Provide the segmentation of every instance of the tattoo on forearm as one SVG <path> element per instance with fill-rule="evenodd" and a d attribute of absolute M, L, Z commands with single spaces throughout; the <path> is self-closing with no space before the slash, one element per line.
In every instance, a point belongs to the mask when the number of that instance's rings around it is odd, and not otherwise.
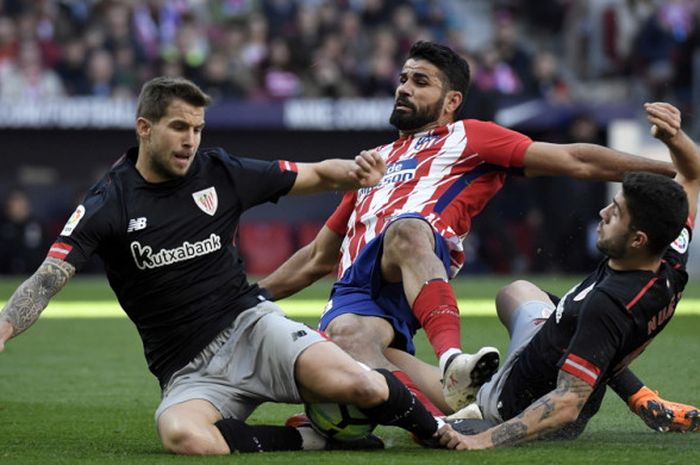
<path fill-rule="evenodd" d="M 565 372 L 561 371 L 558 378 L 558 385 L 556 391 L 559 392 L 570 392 L 576 395 L 578 399 L 577 403 L 577 407 L 580 411 L 584 406 L 592 391 L 592 387 L 588 384 L 579 378 Z"/>
<path fill-rule="evenodd" d="M 543 410 L 540 419 L 540 421 L 544 420 L 548 418 L 554 413 L 555 407 L 550 398 L 544 397 L 538 401 L 538 404 L 542 406 Z"/>
<path fill-rule="evenodd" d="M 46 307 L 53 296 L 64 287 L 67 282 L 75 273 L 75 267 L 63 261 L 51 258 L 47 258 L 31 277 L 21 284 L 10 298 L 0 315 L 0 319 L 8 321 L 13 326 L 13 337 L 24 331 L 36 321 L 40 314 Z"/>
<path fill-rule="evenodd" d="M 517 421 L 519 422 L 505 423 L 495 428 L 491 435 L 491 439 L 494 447 L 516 443 L 527 437 L 527 427 L 524 423 Z"/>

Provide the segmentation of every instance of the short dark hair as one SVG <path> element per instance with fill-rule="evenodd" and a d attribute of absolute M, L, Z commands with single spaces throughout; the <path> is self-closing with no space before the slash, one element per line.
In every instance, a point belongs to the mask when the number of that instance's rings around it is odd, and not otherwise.
<path fill-rule="evenodd" d="M 645 172 L 630 172 L 625 174 L 622 185 L 622 190 L 631 218 L 630 229 L 646 232 L 648 239 L 648 247 L 651 255 L 661 255 L 665 250 L 679 235 L 688 217 L 688 200 L 687 195 L 682 186 L 667 176 Z"/>
<path fill-rule="evenodd" d="M 205 107 L 210 104 L 211 98 L 205 93 L 194 83 L 186 79 L 182 78 L 161 76 L 152 79 L 144 84 L 139 96 L 137 106 L 137 117 L 143 117 L 153 122 L 159 121 L 165 114 L 170 103 L 175 99 L 180 99 L 191 105 L 198 107 Z"/>
<path fill-rule="evenodd" d="M 462 104 L 456 109 L 455 114 L 459 112 L 466 99 L 470 83 L 470 68 L 467 61 L 448 47 L 437 43 L 425 41 L 419 41 L 414 43 L 409 52 L 408 59 L 422 59 L 428 61 L 437 67 L 441 71 L 445 78 L 444 82 L 450 90 L 459 91 L 463 97 Z"/>

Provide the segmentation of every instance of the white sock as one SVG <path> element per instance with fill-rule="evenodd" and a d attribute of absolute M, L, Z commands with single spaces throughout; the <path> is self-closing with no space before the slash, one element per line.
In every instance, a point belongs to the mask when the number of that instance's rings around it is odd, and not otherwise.
<path fill-rule="evenodd" d="M 302 438 L 302 450 L 324 450 L 327 442 L 326 438 L 322 436 L 311 427 L 306 426 L 296 428 L 300 434 Z"/>
<path fill-rule="evenodd" d="M 442 354 L 440 355 L 439 360 L 439 365 L 440 371 L 444 376 L 445 367 L 450 357 L 455 354 L 459 354 L 463 352 L 459 349 L 455 348 L 451 348 L 446 351 Z"/>

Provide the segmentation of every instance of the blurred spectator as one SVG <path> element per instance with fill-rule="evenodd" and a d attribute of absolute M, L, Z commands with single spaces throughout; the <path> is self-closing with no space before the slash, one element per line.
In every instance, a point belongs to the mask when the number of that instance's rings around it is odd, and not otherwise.
<path fill-rule="evenodd" d="M 476 71 L 474 74 L 474 83 L 481 90 L 485 92 L 495 92 L 500 94 L 509 95 L 520 94 L 523 90 L 523 83 L 520 77 L 510 65 L 502 60 L 498 52 L 495 48 L 489 48 L 481 53 Z"/>
<path fill-rule="evenodd" d="M 0 76 L 2 76 L 5 69 L 11 65 L 16 59 L 18 47 L 16 28 L 14 21 L 7 17 L 0 16 Z"/>
<path fill-rule="evenodd" d="M 143 66 L 137 63 L 134 48 L 129 46 L 121 46 L 114 51 L 114 73 L 112 79 L 114 87 L 111 95 L 130 96 L 135 96 L 140 84 L 140 77 L 139 73 L 144 73 Z"/>
<path fill-rule="evenodd" d="M 310 81 L 305 83 L 305 95 L 319 97 L 332 97 L 336 98 L 344 96 L 351 96 L 356 94 L 356 90 L 355 83 L 350 81 L 353 78 L 352 71 L 343 67 L 344 57 L 344 45 L 339 35 L 333 34 L 328 36 L 325 42 L 315 54 L 309 75 Z"/>
<path fill-rule="evenodd" d="M 207 58 L 209 51 L 209 43 L 202 26 L 198 23 L 194 17 L 186 17 L 179 26 L 175 34 L 175 39 L 173 44 L 168 46 L 163 52 L 164 59 L 167 61 L 180 61 L 184 68 L 184 76 L 193 80 L 198 81 L 201 75 L 202 67 Z"/>
<path fill-rule="evenodd" d="M 20 44 L 17 60 L 3 74 L 0 84 L 0 99 L 15 99 L 19 98 L 37 100 L 61 96 L 65 93 L 59 76 L 53 70 L 45 68 L 42 61 L 40 48 L 36 42 L 26 41 Z"/>
<path fill-rule="evenodd" d="M 209 57 L 205 63 L 200 84 L 201 88 L 214 99 L 220 99 L 245 96 L 245 91 L 231 77 L 229 71 L 229 64 L 226 55 L 221 52 L 214 52 Z"/>
<path fill-rule="evenodd" d="M 275 99 L 283 99 L 300 96 L 302 90 L 301 81 L 293 66 L 292 57 L 287 42 L 280 38 L 276 38 L 271 41 L 268 57 L 261 64 L 261 70 L 262 88 L 265 96 Z"/>
<path fill-rule="evenodd" d="M 46 252 L 46 246 L 41 223 L 33 217 L 29 200 L 24 192 L 20 190 L 13 190 L 8 193 L 3 204 L 3 211 L 0 217 L 0 274 L 23 274 L 33 272 L 42 261 Z"/>
<path fill-rule="evenodd" d="M 394 92 L 397 84 L 397 76 L 400 71 L 396 66 L 392 57 L 386 54 L 375 54 L 371 57 L 369 73 L 362 85 L 361 92 L 363 96 L 374 97 L 389 95 Z"/>
<path fill-rule="evenodd" d="M 553 53 L 546 51 L 541 51 L 536 54 L 532 65 L 533 69 L 529 92 L 530 96 L 541 98 L 552 104 L 570 104 L 574 98 L 572 86 L 561 74 L 558 58 Z"/>
<path fill-rule="evenodd" d="M 63 45 L 63 51 L 61 59 L 55 68 L 63 83 L 67 94 L 72 95 L 86 95 L 90 94 L 90 88 L 85 70 L 86 44 L 81 40 L 77 38 L 73 38 Z"/>
<path fill-rule="evenodd" d="M 108 97 L 112 96 L 115 84 L 115 77 L 114 73 L 115 69 L 113 56 L 105 50 L 96 50 L 88 57 L 87 68 L 88 89 L 91 95 L 104 97 Z"/>
<path fill-rule="evenodd" d="M 525 48 L 523 41 L 523 34 L 513 16 L 509 13 L 505 11 L 500 11 L 495 14 L 494 20 L 495 36 L 494 43 L 495 51 L 500 62 L 506 64 L 513 73 L 518 76 L 518 80 L 525 86 L 529 85 L 532 79 L 532 61 L 531 54 Z"/>

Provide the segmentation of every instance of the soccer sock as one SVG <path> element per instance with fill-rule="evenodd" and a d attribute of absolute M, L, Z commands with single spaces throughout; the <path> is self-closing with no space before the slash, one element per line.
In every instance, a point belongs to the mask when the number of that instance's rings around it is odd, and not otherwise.
<path fill-rule="evenodd" d="M 412 311 L 424 329 L 438 359 L 445 352 L 451 349 L 461 350 L 459 311 L 454 293 L 449 283 L 441 279 L 436 279 L 427 282 L 421 289 L 414 302 Z"/>
<path fill-rule="evenodd" d="M 399 370 L 397 370 L 392 372 L 425 407 L 433 416 L 442 416 L 445 414 L 438 407 L 434 405 L 424 392 L 420 390 L 420 389 L 407 374 Z"/>
<path fill-rule="evenodd" d="M 296 428 L 284 426 L 254 425 L 248 425 L 244 422 L 233 418 L 225 418 L 215 423 L 229 447 L 232 453 L 236 451 L 243 453 L 252 452 L 277 451 L 289 451 L 302 450 L 302 436 Z"/>
<path fill-rule="evenodd" d="M 609 380 L 608 384 L 625 402 L 629 402 L 630 398 L 641 389 L 644 385 L 642 381 L 629 369 L 625 369 L 620 373 Z"/>
<path fill-rule="evenodd" d="M 359 409 L 373 421 L 379 424 L 401 427 L 413 433 L 420 438 L 431 438 L 437 430 L 438 424 L 436 419 L 416 398 L 399 379 L 386 369 L 377 369 L 376 371 L 385 377 L 389 390 L 389 396 L 388 400 L 374 407 Z"/>

